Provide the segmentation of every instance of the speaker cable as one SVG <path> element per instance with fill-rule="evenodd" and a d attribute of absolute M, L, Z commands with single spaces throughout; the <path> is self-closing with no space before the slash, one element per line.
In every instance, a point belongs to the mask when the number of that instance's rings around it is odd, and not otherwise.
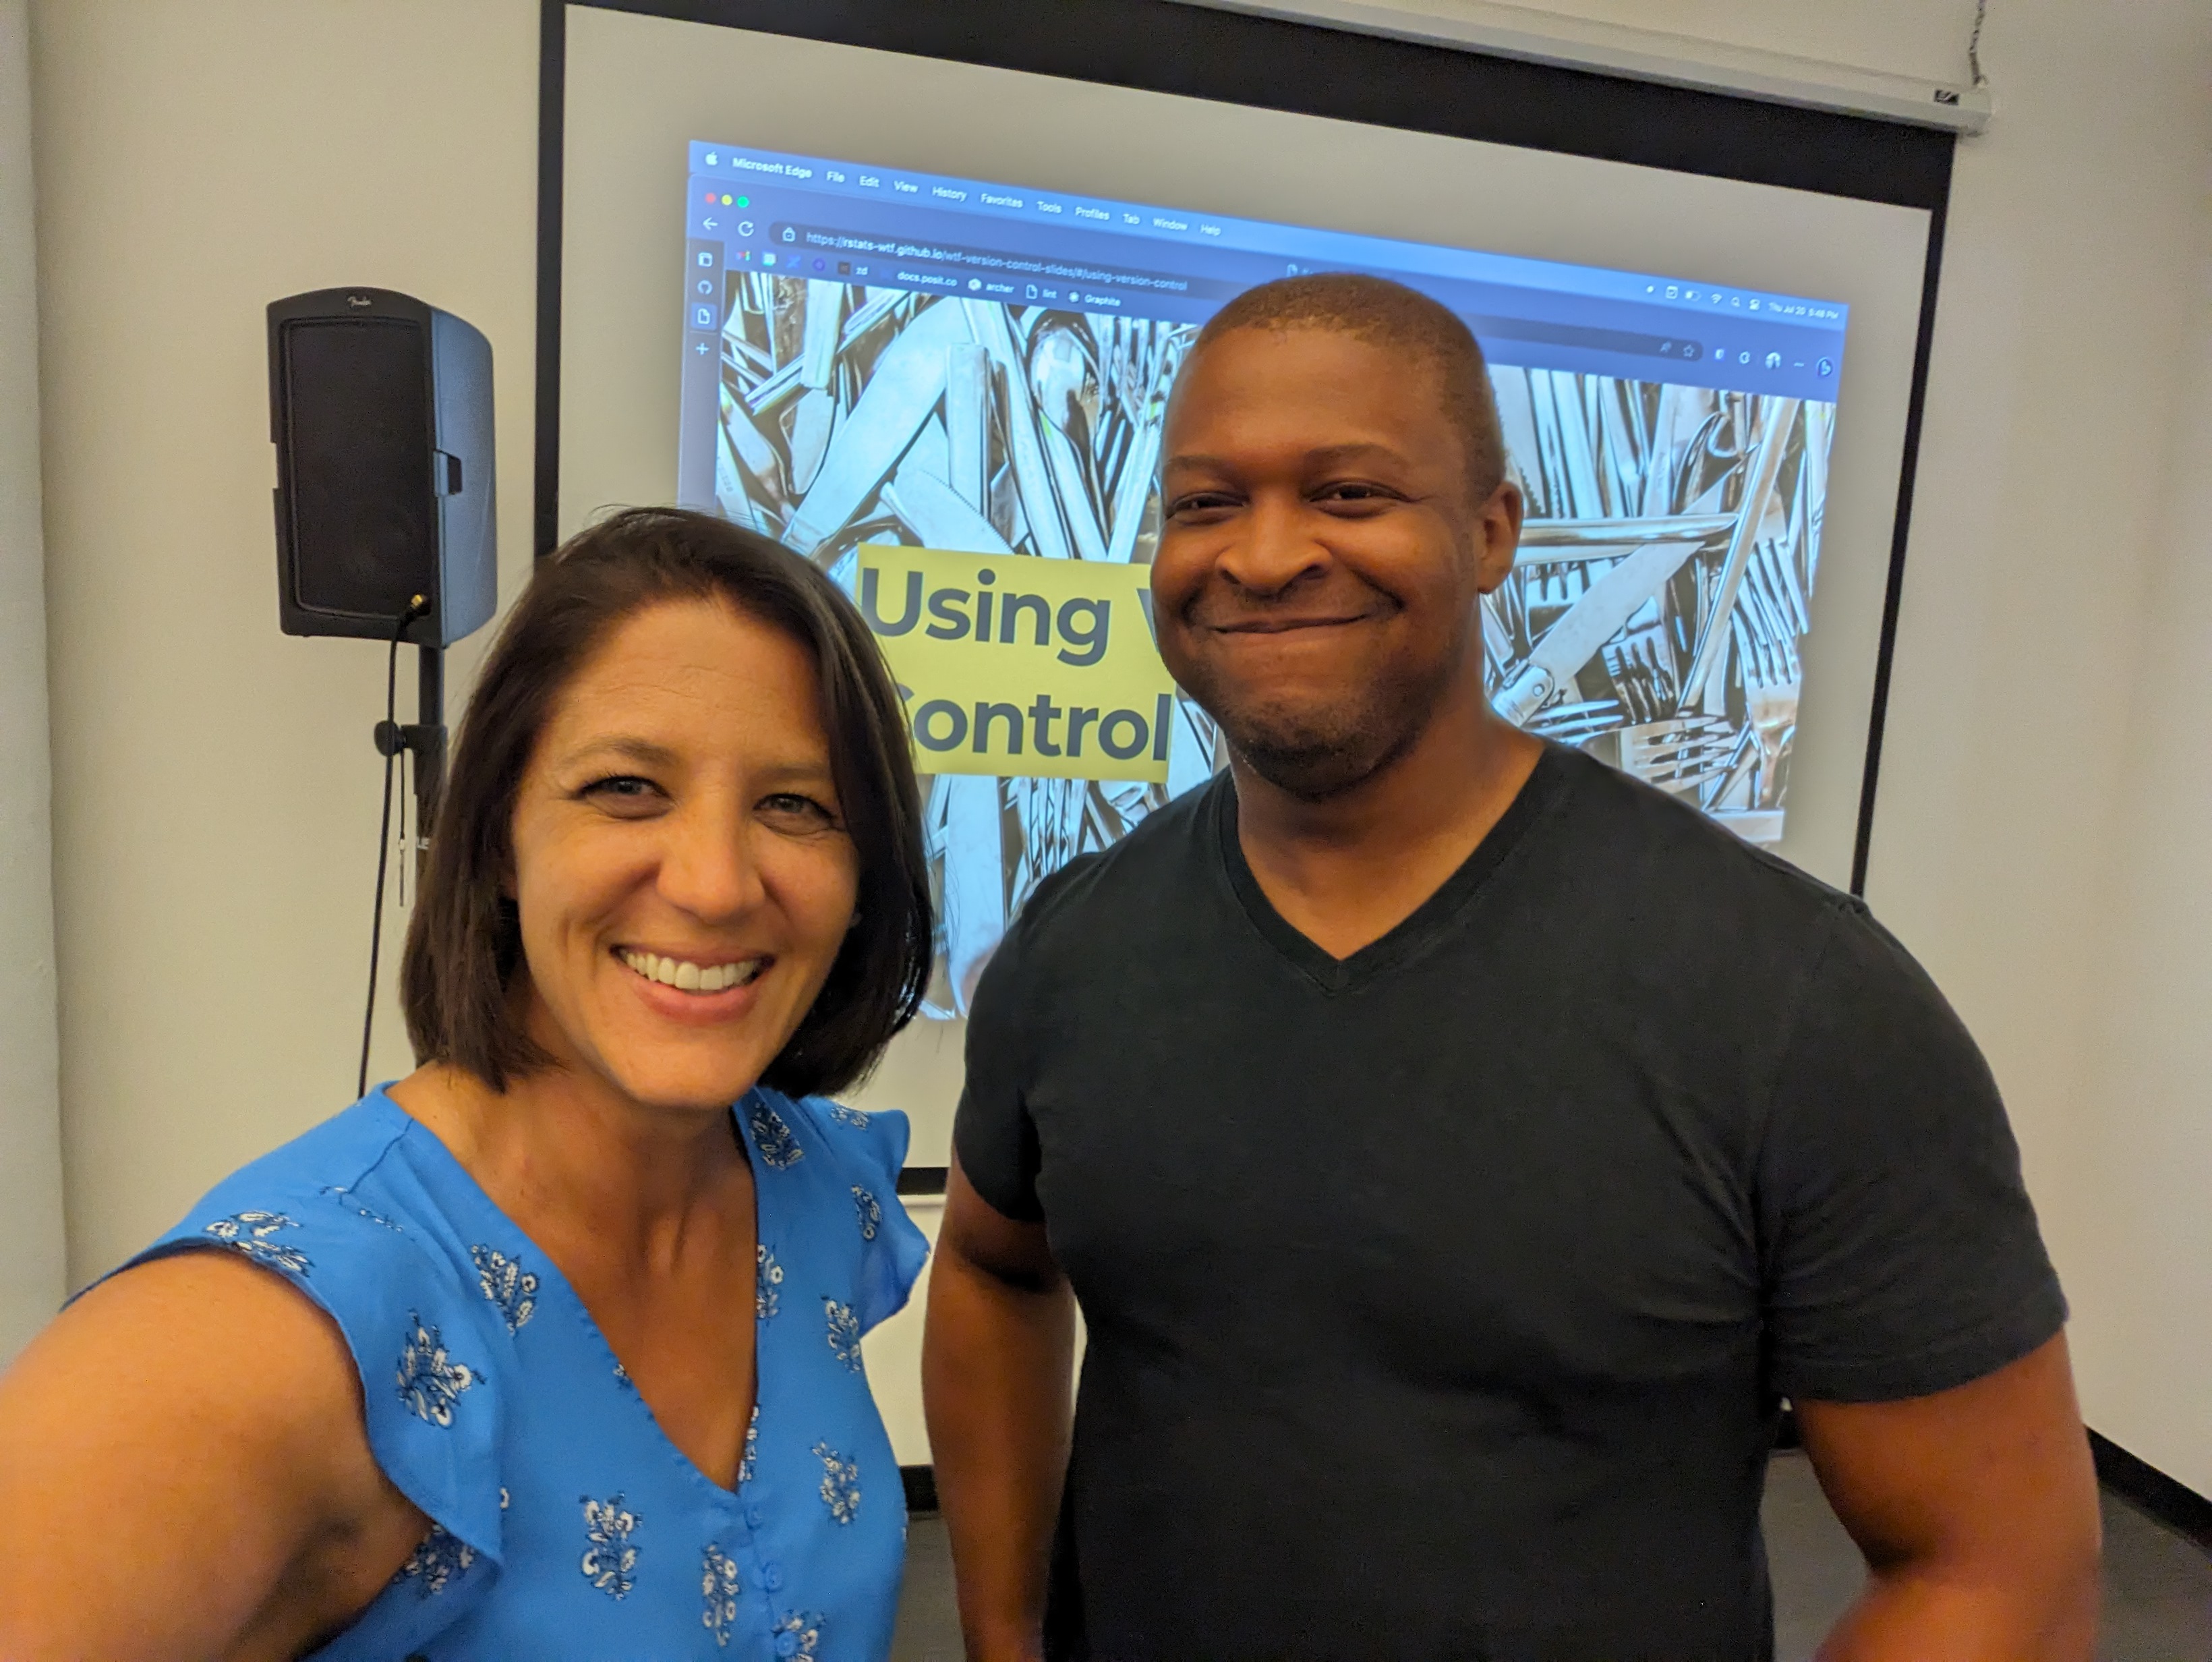
<path fill-rule="evenodd" d="M 381 926 L 391 840 L 394 765 L 405 742 L 396 720 L 396 657 L 407 625 L 428 612 L 428 598 L 417 593 L 395 623 L 388 650 L 386 719 L 376 733 L 377 746 L 384 757 L 382 804 L 374 892 L 367 995 L 356 1095 L 366 1096 L 380 964 Z"/>

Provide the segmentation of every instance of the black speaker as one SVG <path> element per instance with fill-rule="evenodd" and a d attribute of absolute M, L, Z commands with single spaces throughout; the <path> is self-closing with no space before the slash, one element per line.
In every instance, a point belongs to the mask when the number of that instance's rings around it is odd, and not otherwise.
<path fill-rule="evenodd" d="M 401 637 L 412 644 L 443 648 L 487 622 L 496 601 L 492 350 L 483 335 L 465 321 L 401 293 L 360 287 L 323 290 L 281 299 L 268 306 L 272 436 L 278 454 L 276 509 L 281 628 L 289 634 L 387 638 L 416 594 L 426 597 L 429 609 Z"/>

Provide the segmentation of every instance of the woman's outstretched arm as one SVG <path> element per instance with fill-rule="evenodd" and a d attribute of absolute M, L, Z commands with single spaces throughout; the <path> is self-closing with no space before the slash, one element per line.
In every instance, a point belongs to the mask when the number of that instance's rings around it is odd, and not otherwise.
<path fill-rule="evenodd" d="M 386 1478 L 368 1451 L 356 1365 L 334 1322 L 273 1274 L 218 1251 L 196 1251 L 143 1264 L 93 1289 L 58 1317 L 0 1378 L 0 1655 L 11 1662 L 250 1662 L 296 1657 L 365 1610 L 428 1529 L 427 1520 Z"/>

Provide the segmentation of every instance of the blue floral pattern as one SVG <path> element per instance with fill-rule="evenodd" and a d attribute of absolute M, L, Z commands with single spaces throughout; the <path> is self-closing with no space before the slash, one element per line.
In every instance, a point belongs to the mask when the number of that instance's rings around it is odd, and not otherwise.
<path fill-rule="evenodd" d="M 296 1221 L 285 1214 L 247 1209 L 204 1224 L 202 1233 L 256 1263 L 302 1277 L 310 1274 L 310 1260 L 301 1250 L 271 1239 L 279 1231 L 301 1227 Z"/>
<path fill-rule="evenodd" d="M 819 1487 L 819 1495 L 837 1525 L 850 1525 L 858 1513 L 862 1496 L 857 1461 L 846 1458 L 825 1441 L 814 1444 L 811 1452 L 823 1464 L 824 1474 Z"/>
<path fill-rule="evenodd" d="M 848 1370 L 857 1373 L 863 1370 L 860 1325 L 856 1313 L 851 1307 L 835 1300 L 824 1298 L 828 1342 L 833 1352 Z"/>
<path fill-rule="evenodd" d="M 776 1656 L 877 1662 L 891 1653 L 904 1513 L 893 1449 L 871 1398 L 861 1333 L 899 1308 L 922 1266 L 927 1244 L 894 1197 L 907 1135 L 902 1114 L 850 1111 L 761 1087 L 734 1103 L 729 1123 L 758 1175 L 756 1277 L 757 1397 L 742 1424 L 739 1455 L 706 1482 L 669 1440 L 605 1334 L 556 1267 L 430 1131 L 380 1090 L 310 1134 L 227 1179 L 149 1251 L 224 1251 L 278 1269 L 337 1323 L 361 1362 L 364 1425 L 383 1469 L 425 1514 L 386 1564 L 386 1585 L 317 1653 L 329 1662 L 389 1662 L 401 1655 L 479 1658 L 568 1656 L 677 1662 L 769 1662 Z"/>
<path fill-rule="evenodd" d="M 749 1113 L 749 1124 L 762 1160 L 771 1168 L 778 1171 L 787 1170 L 804 1158 L 804 1151 L 787 1123 L 777 1111 L 764 1102 L 756 1100 Z"/>
<path fill-rule="evenodd" d="M 779 1288 L 785 1277 L 785 1271 L 769 1246 L 763 1243 L 757 1245 L 757 1318 L 764 1321 L 776 1316 L 780 1306 Z"/>
<path fill-rule="evenodd" d="M 830 1117 L 838 1123 L 854 1129 L 864 1129 L 869 1125 L 871 1117 L 868 1113 L 844 1104 L 832 1102 L 830 1110 Z"/>
<path fill-rule="evenodd" d="M 418 1597 L 426 1599 L 443 1592 L 448 1586 L 465 1574 L 476 1558 L 474 1549 L 434 1522 L 429 1531 L 392 1579 L 395 1585 L 413 1582 Z"/>
<path fill-rule="evenodd" d="M 817 1612 L 787 1611 L 770 1629 L 775 1635 L 774 1648 L 778 1658 L 817 1657 L 825 1618 Z"/>
<path fill-rule="evenodd" d="M 582 1499 L 587 1546 L 580 1560 L 581 1573 L 592 1586 L 617 1601 L 625 1598 L 632 1589 L 640 1549 L 630 1539 L 642 1520 L 623 1506 L 623 1495 L 618 1492 L 611 1500 L 600 1501 L 587 1497 Z"/>
<path fill-rule="evenodd" d="M 517 1331 L 528 1322 L 534 1311 L 539 1282 L 537 1275 L 524 1270 L 520 1263 L 489 1245 L 479 1244 L 470 1248 L 483 1296 L 499 1310 L 510 1334 Z"/>
<path fill-rule="evenodd" d="M 738 1598 L 741 1590 L 737 1565 L 718 1543 L 710 1543 L 705 1549 L 702 1561 L 702 1586 L 705 1605 L 702 1622 L 713 1635 L 718 1647 L 726 1647 L 738 1612 Z"/>
<path fill-rule="evenodd" d="M 397 1368 L 397 1383 L 401 1399 L 420 1419 L 444 1428 L 453 1426 L 454 1407 L 461 1395 L 477 1383 L 478 1373 L 449 1356 L 437 1326 L 424 1324 L 418 1314 L 410 1314 L 410 1332 L 403 1348 Z"/>

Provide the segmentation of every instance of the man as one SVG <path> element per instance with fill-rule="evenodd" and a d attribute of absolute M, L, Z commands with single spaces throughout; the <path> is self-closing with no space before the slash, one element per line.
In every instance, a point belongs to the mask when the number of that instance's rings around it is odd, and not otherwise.
<path fill-rule="evenodd" d="M 1229 739 L 1230 772 L 1039 888 L 989 966 L 975 1000 L 924 1365 L 931 1431 L 971 1659 L 1495 1658 L 1546 1662 L 1753 1662 L 1773 1653 L 1758 1503 L 1780 1397 L 1790 1399 L 1816 1471 L 1870 1567 L 1867 1588 L 1821 1653 L 1831 1662 L 2076 1662 L 2091 1655 L 2099 1531 L 2094 1482 L 2060 1333 L 2063 1315 L 1992 1080 L 1941 995 L 1858 904 L 1749 849 L 1678 801 L 1505 725 L 1486 703 L 1477 600 L 1508 575 L 1522 520 L 1477 344 L 1449 312 L 1380 279 L 1319 276 L 1273 283 L 1235 301 L 1202 332 L 1171 401 L 1163 447 L 1164 530 L 1152 576 L 1162 654 Z M 1074 1301 L 1089 1344 L 1071 1432 L 1068 1383 Z"/>

